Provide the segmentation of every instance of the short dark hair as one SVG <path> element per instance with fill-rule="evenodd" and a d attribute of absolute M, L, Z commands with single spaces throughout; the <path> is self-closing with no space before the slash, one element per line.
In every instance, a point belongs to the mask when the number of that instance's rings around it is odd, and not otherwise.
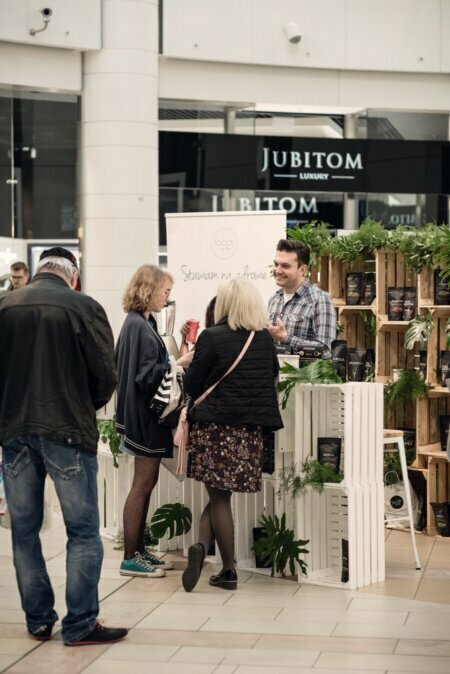
<path fill-rule="evenodd" d="M 26 263 L 25 263 L 21 261 L 19 261 L 12 263 L 10 269 L 15 272 L 24 271 L 25 273 L 29 273 L 29 269 Z"/>
<path fill-rule="evenodd" d="M 300 241 L 293 239 L 280 239 L 277 245 L 277 251 L 292 252 L 296 253 L 297 257 L 298 265 L 299 266 L 304 264 L 309 265 L 310 259 L 310 251 L 308 247 Z"/>

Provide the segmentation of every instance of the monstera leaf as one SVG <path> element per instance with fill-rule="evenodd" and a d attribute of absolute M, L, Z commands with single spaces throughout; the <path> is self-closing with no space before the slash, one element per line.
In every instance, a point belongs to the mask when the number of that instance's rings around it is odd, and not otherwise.
<path fill-rule="evenodd" d="M 295 540 L 293 530 L 286 527 L 286 516 L 284 512 L 280 520 L 277 515 L 267 517 L 263 515 L 260 520 L 259 524 L 262 529 L 262 537 L 254 543 L 254 551 L 261 559 L 272 567 L 271 575 L 273 576 L 275 571 L 280 574 L 284 575 L 285 568 L 288 566 L 291 574 L 295 574 L 295 563 L 298 563 L 301 573 L 307 575 L 306 569 L 307 565 L 300 555 L 308 554 L 309 551 L 304 547 L 310 541 L 302 540 Z"/>
<path fill-rule="evenodd" d="M 150 523 L 152 535 L 158 539 L 163 538 L 168 531 L 168 539 L 188 533 L 191 527 L 192 519 L 192 514 L 189 508 L 181 503 L 177 502 L 175 503 L 165 504 L 156 510 L 152 518 Z"/>

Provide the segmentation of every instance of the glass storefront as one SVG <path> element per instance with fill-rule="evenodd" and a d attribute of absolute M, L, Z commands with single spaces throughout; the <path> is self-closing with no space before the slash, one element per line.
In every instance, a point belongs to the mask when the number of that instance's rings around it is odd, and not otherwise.
<path fill-rule="evenodd" d="M 21 97 L 0 93 L 0 236 L 25 239 L 51 239 L 58 240 L 73 239 L 78 236 L 79 219 L 78 212 L 78 150 L 79 108 L 77 98 L 72 96 L 46 96 L 38 94 Z"/>

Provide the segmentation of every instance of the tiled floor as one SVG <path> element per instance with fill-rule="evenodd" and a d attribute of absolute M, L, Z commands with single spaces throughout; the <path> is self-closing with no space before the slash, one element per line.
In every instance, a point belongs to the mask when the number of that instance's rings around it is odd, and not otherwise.
<path fill-rule="evenodd" d="M 110 541 L 105 541 L 105 557 L 100 588 L 102 617 L 108 625 L 128 626 L 131 630 L 126 640 L 115 645 L 71 649 L 64 646 L 57 633 L 51 642 L 38 644 L 27 637 L 12 568 L 10 532 L 0 527 L 0 670 L 17 674 L 69 674 L 81 672 L 88 674 L 128 674 L 133 671 L 161 674 L 322 674 L 441 673 L 450 674 L 450 540 L 417 536 L 423 569 L 415 571 L 408 534 L 400 532 L 387 533 L 387 581 L 356 592 L 298 584 L 294 582 L 241 572 L 239 590 L 230 593 L 208 586 L 208 577 L 213 568 L 206 569 L 194 593 L 186 594 L 181 587 L 182 558 L 174 556 L 176 568 L 163 579 L 128 579 L 120 576 L 118 570 L 121 554 Z M 45 553 L 56 596 L 58 613 L 64 615 L 65 551 L 64 531 L 56 515 L 56 525 L 42 535 Z"/>

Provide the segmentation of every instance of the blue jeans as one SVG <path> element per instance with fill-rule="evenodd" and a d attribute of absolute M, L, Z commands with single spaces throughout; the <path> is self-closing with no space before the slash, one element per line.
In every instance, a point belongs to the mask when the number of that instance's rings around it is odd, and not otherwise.
<path fill-rule="evenodd" d="M 66 588 L 67 615 L 62 622 L 62 637 L 65 643 L 71 643 L 87 635 L 95 626 L 99 609 L 98 594 L 98 585 L 103 557 L 103 547 L 99 534 L 99 520 L 96 477 L 98 468 L 96 455 L 88 451 L 69 447 L 39 436 L 18 437 L 4 445 L 3 452 L 5 491 L 12 527 L 13 557 L 22 605 L 26 618 L 28 628 L 32 631 L 43 625 L 53 625 L 59 617 L 54 609 L 54 595 L 42 553 L 39 534 L 43 519 L 45 478 L 48 473 L 54 482 L 61 506 L 67 535 Z"/>

